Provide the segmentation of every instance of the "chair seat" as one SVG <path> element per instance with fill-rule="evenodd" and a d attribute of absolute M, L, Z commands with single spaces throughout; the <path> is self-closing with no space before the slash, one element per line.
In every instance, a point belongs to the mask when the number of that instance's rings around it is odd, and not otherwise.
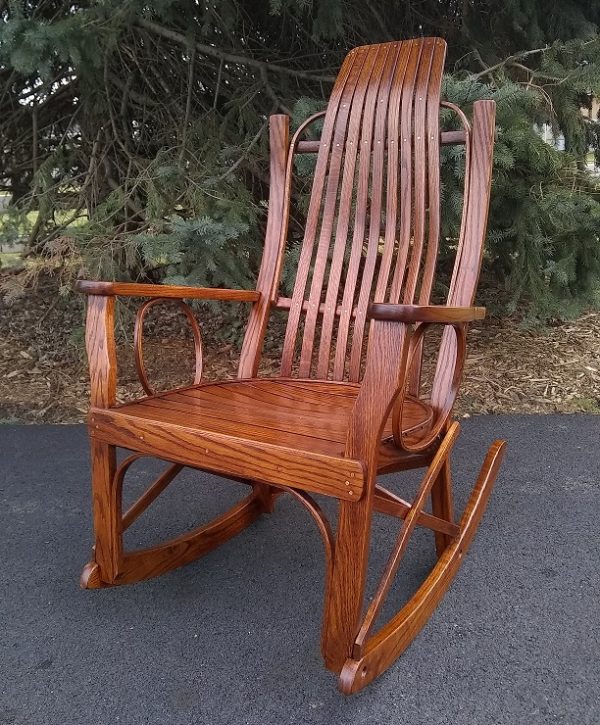
<path fill-rule="evenodd" d="M 161 394 L 106 410 L 93 409 L 89 418 L 90 434 L 109 443 L 223 474 L 283 485 L 291 485 L 328 494 L 306 464 L 318 461 L 329 471 L 330 482 L 337 491 L 339 480 L 353 492 L 350 496 L 361 495 L 362 463 L 343 457 L 350 417 L 360 386 L 353 383 L 274 378 L 207 383 Z M 428 427 L 432 418 L 432 409 L 421 401 L 409 397 L 403 411 L 403 431 L 414 434 Z M 389 444 L 382 444 L 385 459 L 389 462 Z M 389 437 L 392 428 L 388 424 L 384 437 Z"/>

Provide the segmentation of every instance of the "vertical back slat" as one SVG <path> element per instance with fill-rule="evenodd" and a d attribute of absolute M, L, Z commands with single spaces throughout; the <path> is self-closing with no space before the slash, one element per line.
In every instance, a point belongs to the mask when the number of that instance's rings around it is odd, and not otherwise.
<path fill-rule="evenodd" d="M 406 269 L 406 264 L 409 253 L 412 229 L 412 184 L 413 174 L 412 151 L 412 138 L 413 104 L 414 90 L 423 44 L 415 44 L 409 63 L 409 67 L 404 81 L 402 93 L 400 137 L 399 141 L 400 149 L 400 225 L 397 257 L 392 281 L 389 294 L 389 302 L 398 304 Z"/>
<path fill-rule="evenodd" d="M 427 169 L 426 150 L 426 113 L 428 86 L 433 57 L 434 39 L 427 39 L 423 48 L 415 87 L 414 108 L 413 157 L 413 177 L 414 181 L 413 196 L 413 231 L 409 265 L 403 299 L 408 304 L 413 302 L 420 270 L 424 242 L 426 201 L 426 173 Z"/>
<path fill-rule="evenodd" d="M 415 128 L 422 128 L 422 134 L 427 151 L 427 157 L 423 161 L 423 168 L 427 170 L 426 189 L 426 196 L 423 200 L 423 219 L 427 218 L 427 229 L 422 231 L 427 233 L 427 244 L 425 250 L 425 260 L 422 264 L 422 244 L 418 251 L 413 246 L 413 251 L 418 254 L 418 262 L 413 265 L 407 281 L 405 301 L 412 303 L 415 297 L 420 269 L 422 266 L 422 277 L 418 296 L 419 304 L 427 304 L 430 299 L 438 252 L 440 225 L 440 178 L 439 97 L 442 79 L 444 48 L 435 42 L 425 97 L 425 118 L 418 121 L 415 115 Z M 414 353 L 409 390 L 415 395 L 420 386 L 423 346 L 422 342 Z M 415 216 L 419 205 L 415 201 Z M 415 155 L 415 167 L 417 162 Z"/>
<path fill-rule="evenodd" d="M 347 80 L 354 65 L 355 51 L 351 51 L 346 58 L 339 74 L 331 96 L 324 122 L 321 139 L 321 145 L 317 160 L 307 217 L 304 241 L 299 261 L 286 332 L 282 356 L 281 374 L 285 376 L 291 375 L 296 340 L 306 285 L 310 271 L 314 245 L 320 216 L 322 198 L 326 177 L 326 172 L 340 99 L 343 93 Z"/>
<path fill-rule="evenodd" d="M 289 309 L 280 374 L 307 377 L 359 380 L 367 330 L 367 311 L 370 301 L 413 302 L 417 296 L 422 305 L 429 301 L 436 265 L 440 229 L 439 132 L 440 89 L 446 46 L 442 39 L 423 38 L 354 49 L 345 60 L 328 105 L 318 151 L 305 232 L 291 301 L 281 299 L 281 306 Z"/>
<path fill-rule="evenodd" d="M 446 49 L 440 44 L 436 42 L 428 87 L 426 120 L 427 166 L 428 187 L 427 194 L 427 218 L 428 222 L 426 255 L 423 267 L 423 276 L 419 296 L 419 304 L 425 304 L 429 301 L 432 288 L 437 259 L 440 229 L 440 165 L 439 100 L 443 71 L 443 61 Z"/>
<path fill-rule="evenodd" d="M 340 99 L 328 168 L 328 177 L 322 215 L 323 216 L 310 290 L 308 309 L 305 321 L 299 371 L 300 377 L 308 377 L 310 373 L 317 319 L 327 264 L 338 196 L 340 174 L 346 139 L 347 125 L 354 94 L 358 84 L 364 54 L 360 54 L 353 64 L 348 80 Z M 369 65 L 368 55 L 365 62 Z M 369 55 L 375 54 L 371 50 Z"/>
<path fill-rule="evenodd" d="M 400 112 L 404 80 L 413 46 L 413 41 L 404 41 L 401 48 L 389 102 L 387 136 L 388 141 L 387 156 L 387 177 L 385 230 L 384 237 L 384 246 L 374 298 L 378 300 L 384 300 L 389 281 L 390 272 L 396 245 L 398 210 L 399 205 L 398 194 L 398 186 L 400 151 L 399 145 L 400 133 Z"/>
<path fill-rule="evenodd" d="M 367 248 L 353 330 L 349 372 L 349 379 L 355 381 L 360 378 L 360 366 L 362 355 L 367 308 L 372 294 L 372 286 L 379 249 L 384 175 L 385 168 L 386 134 L 388 103 L 398 55 L 396 47 L 395 52 L 389 55 L 385 65 L 377 101 L 373 145 L 371 157 L 372 169 L 372 180 L 369 211 L 369 228 Z"/>
<path fill-rule="evenodd" d="M 323 315 L 317 372 L 318 378 L 326 378 L 329 370 L 331 346 L 338 296 L 351 217 L 356 164 L 358 154 L 362 115 L 367 88 L 374 67 L 374 63 L 365 63 L 362 67 L 362 73 L 354 96 L 346 141 L 346 148 L 342 183 L 340 193 L 340 202 L 330 271 L 325 300 L 325 311 Z"/>
<path fill-rule="evenodd" d="M 358 179 L 356 190 L 356 209 L 350 257 L 345 283 L 337 336 L 333 375 L 335 379 L 343 379 L 346 363 L 346 351 L 354 302 L 354 298 L 361 260 L 368 209 L 372 146 L 376 105 L 381 77 L 381 73 L 390 43 L 379 47 L 385 52 L 379 52 L 375 61 L 373 77 L 368 89 L 364 110 L 360 143 L 360 153 Z"/>

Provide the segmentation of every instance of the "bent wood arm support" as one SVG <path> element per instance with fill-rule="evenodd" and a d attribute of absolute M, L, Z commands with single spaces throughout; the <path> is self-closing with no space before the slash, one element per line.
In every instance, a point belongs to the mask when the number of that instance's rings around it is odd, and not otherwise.
<path fill-rule="evenodd" d="M 196 385 L 200 383 L 202 378 L 203 366 L 202 338 L 200 329 L 193 312 L 189 305 L 179 298 L 166 299 L 161 297 L 146 300 L 137 311 L 134 330 L 134 349 L 137 374 L 143 389 L 150 396 L 155 395 L 156 391 L 152 388 L 148 380 L 143 355 L 143 328 L 144 318 L 148 310 L 154 306 L 168 302 L 175 303 L 183 312 L 191 328 L 194 341 L 195 363 L 195 370 L 193 384 Z"/>
<path fill-rule="evenodd" d="M 142 352 L 142 333 L 144 316 L 149 308 L 166 300 L 173 300 L 182 308 L 192 328 L 196 358 L 194 384 L 200 382 L 202 371 L 202 348 L 200 331 L 192 312 L 182 299 L 200 299 L 217 301 L 256 302 L 261 296 L 259 291 L 201 288 L 177 286 L 78 280 L 76 290 L 89 296 L 86 323 L 86 345 L 91 381 L 91 405 L 97 408 L 111 408 L 116 402 L 117 367 L 114 329 L 115 297 L 150 297 L 140 308 L 137 314 L 134 332 L 136 368 L 144 391 L 149 395 L 155 394 L 146 376 Z"/>
<path fill-rule="evenodd" d="M 392 419 L 392 427 L 395 444 L 406 452 L 417 453 L 425 451 L 432 446 L 446 428 L 459 388 L 466 355 L 466 339 L 467 323 L 448 322 L 440 319 L 436 322 L 445 326 L 444 336 L 451 330 L 454 335 L 455 344 L 450 350 L 453 354 L 452 359 L 449 354 L 446 359 L 446 364 L 449 375 L 447 383 L 446 396 L 440 405 L 433 405 L 436 416 L 426 435 L 416 440 L 405 435 L 402 429 L 402 416 L 404 403 L 411 383 L 410 373 L 413 369 L 413 364 L 416 358 L 420 359 L 424 336 L 428 330 L 435 322 L 420 322 L 410 339 L 406 378 L 401 386 L 393 412 Z"/>
<path fill-rule="evenodd" d="M 466 322 L 460 317 L 480 318 L 485 311 L 481 308 L 456 308 L 458 320 L 452 319 L 455 308 L 403 305 L 370 305 L 372 327 L 367 355 L 365 373 L 359 394 L 352 413 L 346 447 L 346 455 L 363 460 L 367 466 L 374 465 L 384 425 L 393 408 L 394 441 L 397 446 L 410 453 L 422 452 L 431 447 L 445 429 L 457 393 L 465 357 L 466 343 Z M 410 381 L 411 364 L 420 349 L 426 330 L 434 323 L 449 325 L 455 332 L 457 339 L 451 389 L 444 408 L 439 411 L 437 418 L 425 436 L 416 440 L 402 434 L 402 409 Z M 408 325 L 418 315 L 428 318 L 413 329 Z"/>

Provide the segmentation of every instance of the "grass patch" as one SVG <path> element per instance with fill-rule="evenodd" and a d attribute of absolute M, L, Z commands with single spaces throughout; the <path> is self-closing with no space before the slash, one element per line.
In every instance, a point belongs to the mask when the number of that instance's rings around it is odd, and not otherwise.
<path fill-rule="evenodd" d="M 600 414 L 600 398 L 584 397 L 573 399 L 572 403 L 576 405 L 578 409 L 584 412 L 595 414 Z"/>
<path fill-rule="evenodd" d="M 17 252 L 0 252 L 0 268 L 4 268 L 4 269 L 12 267 L 18 264 L 21 258 L 21 254 Z"/>

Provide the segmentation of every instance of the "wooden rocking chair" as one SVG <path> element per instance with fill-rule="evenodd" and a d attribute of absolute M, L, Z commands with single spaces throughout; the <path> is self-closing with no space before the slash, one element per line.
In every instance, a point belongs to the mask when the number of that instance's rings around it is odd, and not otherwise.
<path fill-rule="evenodd" d="M 91 409 L 88 420 L 92 454 L 95 543 L 93 558 L 82 573 L 82 587 L 94 588 L 138 582 L 192 561 L 246 528 L 263 512 L 271 512 L 277 495 L 286 491 L 307 508 L 320 528 L 327 556 L 322 651 L 326 666 L 338 674 L 343 693 L 357 692 L 389 667 L 424 625 L 457 572 L 481 518 L 500 465 L 505 442 L 497 441 L 490 448 L 461 518 L 454 518 L 449 458 L 460 429 L 451 416 L 464 366 L 467 324 L 484 316 L 484 309 L 473 306 L 487 221 L 496 104 L 488 100 L 474 103 L 472 125 L 457 107 L 439 100 L 446 45 L 442 39 L 424 38 L 357 48 L 347 54 L 326 111 L 306 120 L 289 141 L 289 118 L 277 114 L 270 119 L 271 180 L 264 256 L 255 291 L 80 281 L 77 289 L 89 295 L 86 340 L 91 379 Z M 215 521 L 156 547 L 125 552 L 122 533 L 187 465 L 251 485 L 251 494 Z M 142 323 L 149 308 L 168 299 L 181 306 L 192 325 L 197 355 L 194 385 L 155 394 L 147 379 L 142 356 Z M 184 298 L 251 303 L 237 380 L 201 383 L 201 332 Z M 440 144 L 464 144 L 466 156 L 462 226 L 446 305 L 430 305 L 440 233 Z M 409 602 L 375 633 L 373 626 L 416 525 L 433 530 L 438 561 Z M 294 160 L 298 154 L 316 154 L 314 181 L 292 298 L 279 295 L 279 282 L 286 241 Z M 116 405 L 115 299 L 121 296 L 149 298 L 137 311 L 135 342 L 139 376 L 147 396 L 130 403 Z M 375 595 L 365 612 L 363 605 L 371 526 L 375 511 L 397 517 L 403 521 Z M 168 461 L 166 470 L 124 514 L 121 508 L 122 481 L 131 464 L 144 455 Z M 289 311 L 279 377 L 258 377 L 259 362 L 271 310 Z M 420 468 L 426 469 L 414 500 L 410 503 L 377 484 L 377 474 Z M 435 324 L 443 329 L 431 394 L 423 397 L 420 380 L 424 333 Z M 337 498 L 340 508 L 335 535 L 311 493 Z M 440 105 L 455 113 L 463 130 L 440 133 Z M 306 130 L 322 122 L 320 140 L 305 139 Z M 117 466 L 116 447 L 130 450 L 132 454 Z M 431 513 L 424 507 L 431 496 Z"/>

